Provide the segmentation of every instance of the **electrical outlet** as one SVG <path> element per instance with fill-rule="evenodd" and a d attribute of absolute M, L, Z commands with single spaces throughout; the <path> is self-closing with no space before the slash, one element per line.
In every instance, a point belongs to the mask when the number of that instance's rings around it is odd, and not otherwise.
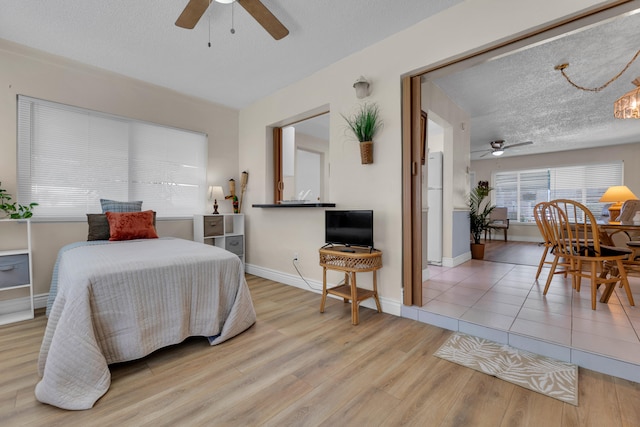
<path fill-rule="evenodd" d="M 293 260 L 296 261 L 299 259 L 298 252 L 294 252 L 293 255 Z"/>

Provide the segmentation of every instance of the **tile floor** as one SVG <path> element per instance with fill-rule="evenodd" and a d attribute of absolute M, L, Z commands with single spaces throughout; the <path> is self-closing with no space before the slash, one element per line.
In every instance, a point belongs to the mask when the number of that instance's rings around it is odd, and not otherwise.
<path fill-rule="evenodd" d="M 590 284 L 583 279 L 580 293 L 573 290 L 570 279 L 555 275 L 546 297 L 542 294 L 549 269 L 543 270 L 539 280 L 534 279 L 538 267 L 503 263 L 472 260 L 453 268 L 429 266 L 429 279 L 423 283 L 423 305 L 412 313 L 410 308 L 403 308 L 403 314 L 424 322 L 482 337 L 555 358 L 575 363 L 580 366 L 640 383 L 640 277 L 630 277 L 631 287 L 637 306 L 630 306 L 623 289 L 617 288 L 607 304 L 598 302 L 595 311 L 591 309 Z"/>

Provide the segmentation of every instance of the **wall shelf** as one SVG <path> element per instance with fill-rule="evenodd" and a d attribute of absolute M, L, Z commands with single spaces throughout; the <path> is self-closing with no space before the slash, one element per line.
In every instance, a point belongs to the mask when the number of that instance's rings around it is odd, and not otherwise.
<path fill-rule="evenodd" d="M 319 203 L 321 202 L 316 203 L 310 202 L 312 203 L 288 203 L 280 204 L 282 203 L 270 204 L 253 204 L 252 207 L 257 208 L 299 208 L 303 207 L 304 208 L 308 208 L 312 207 L 319 208 L 335 207 L 337 205 L 334 203 Z"/>

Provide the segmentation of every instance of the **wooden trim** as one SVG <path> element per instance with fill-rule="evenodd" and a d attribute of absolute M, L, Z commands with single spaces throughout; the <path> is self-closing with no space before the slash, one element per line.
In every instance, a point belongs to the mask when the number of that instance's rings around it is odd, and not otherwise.
<path fill-rule="evenodd" d="M 412 133 L 411 137 L 412 195 L 411 205 L 412 229 L 412 285 L 413 289 L 412 296 L 412 304 L 422 306 L 422 242 L 423 238 L 422 221 L 422 166 L 421 154 L 423 142 L 421 139 L 421 119 L 422 115 L 421 102 L 421 77 L 417 76 L 411 78 L 411 123 Z"/>
<path fill-rule="evenodd" d="M 403 226 L 403 305 L 422 305 L 422 249 L 421 198 L 421 176 L 422 172 L 421 163 L 422 150 L 421 125 L 421 80 L 418 76 L 403 78 L 402 83 L 402 136 L 403 146 L 402 150 L 403 178 L 403 216 L 402 220 Z"/>
<path fill-rule="evenodd" d="M 277 127 L 273 129 L 273 151 L 274 173 L 274 198 L 273 203 L 275 204 L 282 200 L 283 200 L 283 190 L 284 184 L 283 180 L 282 159 L 282 127 Z"/>
<path fill-rule="evenodd" d="M 420 125 L 420 132 L 421 158 L 421 164 L 426 166 L 427 149 L 426 145 L 427 123 L 428 117 L 427 113 L 421 110 Z"/>
<path fill-rule="evenodd" d="M 403 304 L 409 306 L 413 304 L 412 267 L 412 218 L 411 173 L 411 77 L 407 76 L 402 79 L 402 146 L 402 246 L 403 296 Z"/>

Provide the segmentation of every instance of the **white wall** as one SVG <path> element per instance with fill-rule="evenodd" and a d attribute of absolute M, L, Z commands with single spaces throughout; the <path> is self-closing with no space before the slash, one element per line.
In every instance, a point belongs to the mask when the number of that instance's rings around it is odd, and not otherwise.
<path fill-rule="evenodd" d="M 224 185 L 231 176 L 239 179 L 237 143 L 237 111 L 142 82 L 131 79 L 0 40 L 0 130 L 0 179 L 2 186 L 16 196 L 16 95 L 21 94 L 146 121 L 208 133 L 209 143 L 208 180 L 210 184 Z M 67 222 L 63 223 L 33 223 L 33 237 L 34 291 L 35 295 L 48 293 L 52 270 L 58 250 L 65 244 L 87 239 L 87 226 L 86 222 Z M 193 239 L 192 221 L 158 221 L 158 231 L 160 236 L 172 236 Z M 18 238 L 13 234 L 0 236 L 0 246 L 10 246 Z M 231 205 L 227 201 L 220 203 L 223 212 L 231 212 Z M 37 206 L 34 211 L 37 218 Z"/>
<path fill-rule="evenodd" d="M 600 163 L 619 161 L 624 161 L 624 168 L 623 181 L 636 195 L 640 196 L 640 171 L 637 160 L 640 153 L 640 143 L 611 146 L 602 149 L 594 148 L 579 150 L 560 151 L 555 153 L 523 156 L 492 158 L 484 160 L 471 161 L 471 169 L 476 172 L 476 180 L 487 180 L 493 184 L 492 176 L 493 172 L 571 165 L 577 164 Z M 536 224 L 524 224 L 520 225 L 511 223 L 508 234 L 509 240 L 532 241 L 539 241 L 540 237 Z"/>
<path fill-rule="evenodd" d="M 401 103 L 401 76 L 410 72 L 512 36 L 602 2 L 578 0 L 563 1 L 545 0 L 534 2 L 523 0 L 470 0 L 462 3 L 332 65 L 251 105 L 240 112 L 239 143 L 240 168 L 250 171 L 252 181 L 247 191 L 247 260 L 249 271 L 294 282 L 296 273 L 291 263 L 293 252 L 299 253 L 301 271 L 307 278 L 317 283 L 322 279 L 322 270 L 318 265 L 318 249 L 324 242 L 324 213 L 322 209 L 304 208 L 265 209 L 248 207 L 254 203 L 270 203 L 272 180 L 270 151 L 269 126 L 329 104 L 331 117 L 330 140 L 330 200 L 340 208 L 365 208 L 374 210 L 375 245 L 384 252 L 378 283 L 384 311 L 398 313 L 402 297 L 402 244 Z M 375 139 L 374 165 L 360 165 L 358 145 L 345 136 L 341 113 L 350 113 L 358 101 L 351 84 L 361 75 L 367 77 L 372 83 L 372 94 L 367 100 L 379 103 L 385 126 Z M 450 207 L 462 205 L 468 188 L 456 184 L 451 195 Z M 460 172 L 459 165 L 469 165 L 468 158 L 453 156 L 448 167 L 452 176 Z M 371 273 L 357 279 L 362 283 L 371 282 Z M 455 176 L 455 183 L 468 180 Z M 329 278 L 334 281 L 342 277 L 336 274 Z"/>
<path fill-rule="evenodd" d="M 467 170 L 470 159 L 470 148 L 469 117 L 462 109 L 449 99 L 445 93 L 437 86 L 430 82 L 425 82 L 422 86 L 422 108 L 429 113 L 431 118 L 439 122 L 444 129 L 443 161 L 443 261 L 445 265 L 452 266 L 453 260 L 454 210 L 467 210 L 466 203 L 469 185 L 469 177 Z"/>

